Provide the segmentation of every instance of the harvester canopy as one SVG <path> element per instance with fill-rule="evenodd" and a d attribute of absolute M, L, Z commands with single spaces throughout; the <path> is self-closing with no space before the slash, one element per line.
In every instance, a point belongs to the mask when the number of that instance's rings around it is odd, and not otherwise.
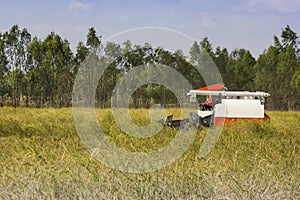
<path fill-rule="evenodd" d="M 225 89 L 225 85 L 223 84 L 215 84 L 213 85 L 208 86 L 200 88 L 196 89 L 198 90 L 207 91 L 217 91 L 224 90 Z"/>

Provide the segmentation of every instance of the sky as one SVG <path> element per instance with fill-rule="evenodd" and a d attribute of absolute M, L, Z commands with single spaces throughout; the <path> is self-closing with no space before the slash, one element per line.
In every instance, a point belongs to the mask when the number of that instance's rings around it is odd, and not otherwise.
<path fill-rule="evenodd" d="M 52 31 L 69 40 L 71 47 L 74 53 L 79 41 L 85 42 L 89 27 L 94 27 L 99 35 L 104 39 L 124 31 L 137 28 L 148 27 L 158 27 L 170 29 L 184 33 L 199 42 L 206 36 L 214 47 L 225 47 L 230 51 L 236 48 L 244 48 L 250 51 L 254 57 L 258 57 L 266 49 L 272 44 L 274 35 L 280 36 L 282 30 L 287 24 L 298 34 L 300 34 L 300 0 L 126 0 L 50 0 L 0 0 L 0 32 L 8 31 L 14 24 L 18 24 L 20 28 L 27 28 L 30 33 L 38 38 L 43 39 Z"/>

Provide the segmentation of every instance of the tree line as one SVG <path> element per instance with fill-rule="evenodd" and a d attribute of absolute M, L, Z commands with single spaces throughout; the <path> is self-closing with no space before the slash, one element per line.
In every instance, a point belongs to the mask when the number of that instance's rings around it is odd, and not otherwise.
<path fill-rule="evenodd" d="M 235 49 L 230 52 L 225 48 L 218 47 L 214 48 L 206 36 L 199 42 L 195 41 L 190 49 L 189 55 L 185 56 L 181 50 L 170 52 L 158 47 L 154 48 L 148 42 L 143 45 L 132 44 L 129 39 L 122 44 L 108 42 L 103 46 L 101 36 L 97 35 L 95 28 L 89 28 L 86 38 L 86 42 L 79 42 L 74 54 L 71 50 L 69 41 L 52 31 L 44 40 L 31 35 L 26 28 L 21 29 L 18 25 L 13 25 L 10 30 L 0 34 L 0 104 L 5 106 L 48 107 L 67 107 L 72 105 L 72 91 L 78 68 L 83 65 L 87 57 L 98 47 L 102 45 L 104 55 L 111 61 L 98 83 L 95 96 L 96 106 L 102 108 L 111 106 L 111 98 L 113 89 L 117 82 L 126 72 L 139 65 L 158 64 L 158 63 L 172 67 L 185 77 L 194 88 L 205 86 L 205 82 L 194 66 L 203 61 L 203 52 L 209 55 L 216 65 L 226 86 L 230 90 L 266 91 L 272 95 L 267 100 L 267 108 L 273 110 L 300 110 L 300 45 L 299 36 L 287 25 L 282 31 L 280 36 L 274 36 L 274 42 L 255 60 L 250 51 L 245 49 Z M 149 84 L 139 87 L 132 95 L 130 105 L 135 108 L 142 107 L 149 107 L 157 102 L 163 105 L 176 106 L 178 103 L 175 96 L 169 89 L 157 84 Z M 88 78 L 93 74 L 86 74 Z"/>

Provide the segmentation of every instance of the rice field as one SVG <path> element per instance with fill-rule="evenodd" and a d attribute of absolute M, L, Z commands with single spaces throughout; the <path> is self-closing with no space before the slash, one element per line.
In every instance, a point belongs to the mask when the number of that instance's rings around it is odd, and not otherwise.
<path fill-rule="evenodd" d="M 88 151 L 82 143 L 75 129 L 71 108 L 54 109 L 12 108 L 0 108 L 0 199 L 300 199 L 300 112 L 289 112 L 267 111 L 271 118 L 271 122 L 262 124 L 251 122 L 242 122 L 224 128 L 218 141 L 211 153 L 203 158 L 199 158 L 199 150 L 206 133 L 206 128 L 199 130 L 193 143 L 185 153 L 178 160 L 164 168 L 153 172 L 137 174 L 118 171 L 110 168 L 95 159 Z M 122 133 L 114 121 L 110 110 L 106 109 L 102 110 L 98 109 L 97 114 L 101 126 L 112 142 L 129 151 L 149 151 L 160 148 L 169 143 L 176 134 L 176 130 L 166 127 L 155 136 L 147 139 L 137 139 Z M 132 110 L 130 115 L 137 124 L 145 125 L 149 122 L 148 111 L 144 109 Z M 179 109 L 168 109 L 167 113 L 175 113 L 175 118 L 179 116 Z"/>

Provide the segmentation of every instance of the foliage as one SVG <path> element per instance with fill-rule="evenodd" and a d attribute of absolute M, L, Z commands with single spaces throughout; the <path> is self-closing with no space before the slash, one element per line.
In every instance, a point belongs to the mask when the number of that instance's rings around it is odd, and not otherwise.
<path fill-rule="evenodd" d="M 299 89 L 297 86 L 297 74 L 300 70 L 299 43 L 298 36 L 287 26 L 282 32 L 281 36 L 282 38 L 281 42 L 277 37 L 274 37 L 274 45 L 269 47 L 267 51 L 260 55 L 255 66 L 256 72 L 256 76 L 255 81 L 257 89 L 261 89 L 267 91 L 272 94 L 269 100 L 268 104 L 268 108 L 272 109 L 281 110 L 299 110 L 299 104 L 300 94 Z"/>
<path fill-rule="evenodd" d="M 133 44 L 128 40 L 121 44 L 110 42 L 102 45 L 102 36 L 97 35 L 95 28 L 89 27 L 85 42 L 78 42 L 75 54 L 71 51 L 69 41 L 52 31 L 45 39 L 40 39 L 35 36 L 32 38 L 26 28 L 20 29 L 18 25 L 14 25 L 10 30 L 0 34 L 0 103 L 6 105 L 33 107 L 66 107 L 71 106 L 71 95 L 74 82 L 80 66 L 86 67 L 86 78 L 90 80 L 95 74 L 84 62 L 88 55 L 94 53 L 103 55 L 109 63 L 96 88 L 95 102 L 97 107 L 103 108 L 110 106 L 112 91 L 118 80 L 127 72 L 137 66 L 141 65 L 162 64 L 172 67 L 184 76 L 195 89 L 210 84 L 218 83 L 223 81 L 229 90 L 256 90 L 265 91 L 272 94 L 267 103 L 267 109 L 278 110 L 300 110 L 300 88 L 299 84 L 300 58 L 299 36 L 287 25 L 282 31 L 280 37 L 274 36 L 274 44 L 268 47 L 256 60 L 247 49 L 235 49 L 230 52 L 225 48 L 218 47 L 214 48 L 212 44 L 206 36 L 201 42 L 194 41 L 190 49 L 189 55 L 184 55 L 180 49 L 173 52 L 167 51 L 160 47 L 153 47 L 148 43 L 141 45 Z M 155 84 L 140 86 L 132 95 L 131 106 L 136 108 L 141 107 L 149 107 L 155 103 L 159 103 L 165 106 L 177 104 L 177 100 L 172 92 L 166 87 Z M 215 73 L 208 70 L 216 64 L 221 76 L 217 78 Z M 199 66 L 202 77 L 194 66 L 195 65 Z M 103 52 L 97 52 L 100 46 Z"/>

